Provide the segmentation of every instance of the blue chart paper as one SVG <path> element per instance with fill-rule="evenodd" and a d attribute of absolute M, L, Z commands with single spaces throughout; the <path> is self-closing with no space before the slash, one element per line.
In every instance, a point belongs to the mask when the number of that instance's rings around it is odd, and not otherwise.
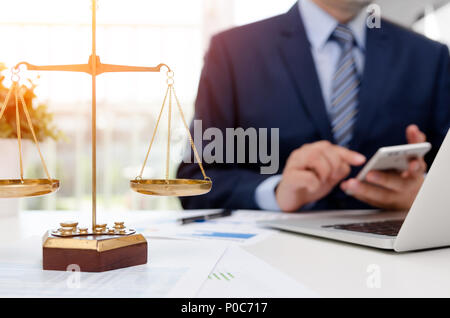
<path fill-rule="evenodd" d="M 141 222 L 137 223 L 135 228 L 148 237 L 182 239 L 205 240 L 227 241 L 242 244 L 252 244 L 261 240 L 266 239 L 277 231 L 258 226 L 258 222 L 273 219 L 278 219 L 288 217 L 278 212 L 252 211 L 234 211 L 232 215 L 225 217 L 182 225 L 176 221 L 183 217 L 189 217 L 217 212 L 216 210 L 196 210 L 187 212 L 186 211 L 160 214 L 159 218 L 155 217 L 153 220 L 148 217 Z"/>
<path fill-rule="evenodd" d="M 241 239 L 249 239 L 256 236 L 256 234 L 248 233 L 239 233 L 219 232 L 205 232 L 201 233 L 192 233 L 193 236 L 209 237 L 214 238 Z"/>

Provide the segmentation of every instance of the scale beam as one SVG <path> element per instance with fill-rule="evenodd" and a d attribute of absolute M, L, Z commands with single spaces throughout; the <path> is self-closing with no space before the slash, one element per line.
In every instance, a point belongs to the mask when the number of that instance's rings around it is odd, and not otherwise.
<path fill-rule="evenodd" d="M 104 64 L 100 62 L 99 56 L 96 56 L 94 62 L 91 54 L 88 64 L 81 64 L 59 65 L 42 65 L 40 66 L 31 64 L 27 62 L 21 62 L 17 64 L 14 68 L 19 71 L 20 66 L 24 65 L 27 70 L 44 71 L 62 71 L 77 72 L 81 72 L 96 76 L 103 73 L 114 72 L 160 72 L 162 68 L 166 68 L 168 72 L 172 70 L 166 64 L 162 63 L 154 67 L 136 66 L 121 65 L 109 64 Z"/>

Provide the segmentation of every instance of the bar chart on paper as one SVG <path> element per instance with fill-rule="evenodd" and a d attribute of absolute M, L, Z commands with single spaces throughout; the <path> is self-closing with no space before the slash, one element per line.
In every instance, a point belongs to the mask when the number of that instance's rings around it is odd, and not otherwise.
<path fill-rule="evenodd" d="M 213 271 L 208 277 L 208 279 L 213 280 L 222 280 L 229 281 L 235 278 L 235 276 L 231 273 L 227 271 Z"/>

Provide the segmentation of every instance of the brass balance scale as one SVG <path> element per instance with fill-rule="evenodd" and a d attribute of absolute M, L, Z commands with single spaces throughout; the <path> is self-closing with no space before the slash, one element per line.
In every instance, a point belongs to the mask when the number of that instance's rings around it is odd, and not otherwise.
<path fill-rule="evenodd" d="M 92 79 L 92 228 L 80 227 L 76 221 L 66 221 L 61 223 L 58 229 L 48 231 L 43 237 L 43 269 L 54 270 L 66 270 L 69 265 L 77 264 L 81 271 L 96 272 L 143 264 L 147 263 L 147 242 L 142 234 L 138 234 L 134 229 L 127 228 L 123 222 L 114 222 L 114 226 L 110 227 L 105 224 L 98 224 L 96 218 L 96 170 L 96 76 L 108 72 L 158 72 L 167 69 L 167 89 L 165 95 L 142 167 L 139 174 L 135 179 L 130 181 L 130 189 L 145 195 L 168 196 L 191 196 L 205 194 L 211 190 L 212 182 L 205 172 L 191 135 L 174 88 L 174 73 L 166 64 L 160 64 L 155 67 L 148 67 L 104 64 L 100 62 L 100 58 L 96 54 L 96 13 L 97 5 L 96 0 L 92 0 L 92 53 L 87 64 L 57 65 L 36 66 L 22 61 L 12 68 L 12 84 L 3 104 L 0 110 L 0 120 L 13 94 L 14 95 L 18 145 L 19 153 L 20 179 L 0 180 L 0 198 L 15 198 L 30 197 L 50 194 L 56 192 L 60 186 L 59 180 L 51 178 L 37 139 L 30 115 L 27 109 L 19 83 L 21 68 L 38 71 L 58 71 L 81 72 L 90 74 Z M 193 152 L 203 176 L 203 180 L 181 179 L 169 179 L 169 172 L 172 106 L 173 98 L 180 115 L 181 119 L 187 132 Z M 142 179 L 143 174 L 161 119 L 166 104 L 168 104 L 168 129 L 165 174 L 165 179 Z M 42 179 L 25 179 L 23 171 L 22 150 L 20 122 L 20 107 L 23 110 L 42 164 L 46 177 Z"/>

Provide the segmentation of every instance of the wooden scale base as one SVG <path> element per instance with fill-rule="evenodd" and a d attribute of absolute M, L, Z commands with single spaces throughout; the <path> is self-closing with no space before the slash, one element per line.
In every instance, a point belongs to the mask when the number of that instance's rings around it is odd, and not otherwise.
<path fill-rule="evenodd" d="M 132 266 L 145 264 L 147 263 L 148 247 L 147 242 L 143 235 L 139 234 L 132 234 L 124 236 L 110 236 L 94 235 L 71 237 L 61 237 L 53 235 L 50 230 L 44 235 L 43 242 L 43 270 L 59 270 L 64 271 L 68 270 L 68 266 L 74 264 L 79 266 L 80 271 L 85 272 L 100 272 Z"/>

